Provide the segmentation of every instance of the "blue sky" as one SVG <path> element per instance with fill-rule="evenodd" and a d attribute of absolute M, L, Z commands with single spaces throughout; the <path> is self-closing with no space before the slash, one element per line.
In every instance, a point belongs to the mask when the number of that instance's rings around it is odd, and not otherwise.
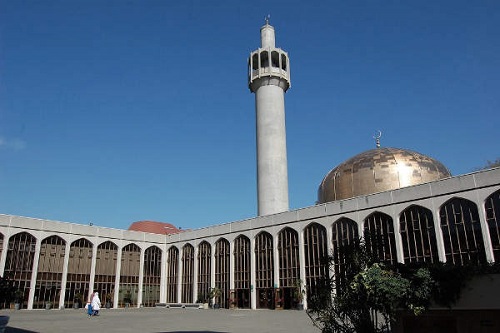
<path fill-rule="evenodd" d="M 314 205 L 318 184 L 329 170 L 354 155 L 375 147 L 372 137 L 379 128 L 383 133 L 381 146 L 411 149 L 440 160 L 455 175 L 467 173 L 500 156 L 500 1 L 147 1 L 0 1 L 0 213 L 127 229 L 134 220 L 167 221 L 185 229 L 197 228 L 256 216 L 255 112 L 254 97 L 247 88 L 247 56 L 260 45 L 260 29 L 268 13 L 276 30 L 276 45 L 290 53 L 292 87 L 286 94 L 286 111 L 290 209 Z"/>

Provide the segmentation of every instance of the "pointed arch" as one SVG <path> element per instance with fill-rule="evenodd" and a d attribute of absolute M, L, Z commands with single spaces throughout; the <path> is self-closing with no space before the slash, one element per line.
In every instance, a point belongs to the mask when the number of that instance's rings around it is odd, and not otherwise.
<path fill-rule="evenodd" d="M 62 288 L 61 284 L 64 265 L 64 262 L 66 243 L 62 238 L 56 235 L 53 235 L 46 238 L 41 241 L 40 253 L 39 257 L 33 307 L 34 309 L 45 308 L 45 302 L 51 302 L 58 309 L 59 298 Z"/>
<path fill-rule="evenodd" d="M 429 209 L 418 205 L 412 205 L 401 212 L 399 220 L 400 224 L 400 232 L 402 241 L 404 262 L 406 264 L 420 262 L 429 262 L 431 263 L 439 261 L 435 228 L 432 213 Z"/>
<path fill-rule="evenodd" d="M 146 307 L 152 307 L 160 301 L 160 290 L 161 270 L 162 254 L 161 249 L 157 246 L 153 245 L 146 249 L 144 253 L 143 281 L 142 300 L 142 305 Z"/>
<path fill-rule="evenodd" d="M 132 306 L 137 303 L 138 298 L 140 269 L 141 249 L 136 243 L 131 243 L 122 248 L 120 276 L 119 305 L 122 307 Z"/>
<path fill-rule="evenodd" d="M 346 271 L 348 263 L 346 256 L 346 252 L 348 248 L 359 243 L 359 239 L 358 226 L 356 222 L 346 217 L 342 217 L 333 223 L 332 228 L 332 238 L 333 252 L 332 252 L 335 277 L 335 285 L 338 292 L 345 285 L 346 277 Z"/>
<path fill-rule="evenodd" d="M 234 281 L 235 293 L 233 301 L 237 308 L 250 308 L 250 274 L 251 270 L 250 259 L 250 239 L 244 235 L 239 235 L 234 242 Z"/>
<path fill-rule="evenodd" d="M 265 308 L 274 309 L 274 264 L 273 236 L 267 232 L 263 231 L 255 235 L 255 270 L 256 282 L 257 308 Z"/>
<path fill-rule="evenodd" d="M 64 303 L 65 307 L 70 307 L 73 303 L 75 298 L 75 294 L 79 294 L 83 296 L 84 300 L 90 296 L 90 277 L 93 253 L 93 245 L 87 238 L 79 238 L 71 243 L 70 248 L 67 277 L 65 299 Z"/>
<path fill-rule="evenodd" d="M 293 288 L 296 284 L 300 277 L 299 249 L 298 244 L 298 232 L 288 226 L 278 233 L 278 250 L 280 287 L 286 287 Z"/>
<path fill-rule="evenodd" d="M 280 294 L 277 294 L 276 305 L 285 309 L 291 309 L 296 307 L 299 300 L 295 299 L 296 293 L 295 294 L 296 287 L 300 280 L 300 266 L 299 255 L 298 232 L 290 227 L 286 227 L 278 233 L 278 242 L 277 246 L 278 250 L 279 270 Z"/>
<path fill-rule="evenodd" d="M 365 218 L 364 223 L 364 236 L 367 249 L 373 254 L 377 256 L 380 261 L 390 264 L 394 264 L 397 262 L 397 258 L 393 220 L 389 215 L 381 212 L 374 212 Z"/>
<path fill-rule="evenodd" d="M 440 223 L 443 235 L 443 239 L 445 250 L 446 262 L 458 265 L 463 265 L 467 263 L 486 263 L 486 257 L 478 210 L 476 204 L 469 200 L 456 197 L 449 200 L 442 205 L 440 209 Z"/>
<path fill-rule="evenodd" d="M 101 300 L 103 303 L 108 303 L 112 307 L 112 303 L 114 298 L 116 270 L 117 266 L 118 246 L 113 242 L 109 241 L 105 241 L 98 246 L 96 251 L 96 267 L 94 283 L 94 291 L 98 291 L 101 296 Z"/>
<path fill-rule="evenodd" d="M 494 257 L 495 262 L 500 262 L 500 190 L 497 191 L 488 196 L 485 201 L 485 209 L 486 221 L 488 226 Z"/>
<path fill-rule="evenodd" d="M 208 302 L 208 295 L 210 290 L 211 284 L 211 245 L 206 241 L 202 241 L 198 247 L 198 297 L 200 301 L 205 303 Z"/>
<path fill-rule="evenodd" d="M 177 247 L 171 246 L 167 252 L 167 270 L 166 274 L 167 286 L 167 302 L 174 303 L 178 302 L 177 293 L 178 274 L 179 256 L 179 251 Z"/>
<path fill-rule="evenodd" d="M 317 289 L 325 285 L 329 276 L 328 271 L 328 246 L 327 231 L 325 227 L 317 223 L 313 222 L 307 226 L 304 230 L 305 275 L 306 281 L 305 281 L 307 296 L 308 300 L 312 295 L 316 294 Z"/>
<path fill-rule="evenodd" d="M 221 294 L 219 298 L 218 296 L 215 301 L 220 307 L 225 308 L 229 308 L 228 298 L 229 298 L 230 265 L 230 245 L 228 240 L 224 238 L 220 238 L 215 244 L 215 286 L 221 290 Z"/>
<path fill-rule="evenodd" d="M 193 298 L 194 268 L 194 247 L 188 243 L 183 246 L 182 251 L 182 282 L 181 302 L 186 303 L 191 303 L 194 301 Z"/>
<path fill-rule="evenodd" d="M 4 276 L 6 276 L 13 280 L 15 288 L 24 292 L 24 302 L 21 304 L 24 309 L 27 305 L 28 295 L 30 287 L 33 268 L 36 245 L 36 238 L 28 232 L 20 232 L 10 237 L 8 243 L 7 254 L 4 271 Z"/>

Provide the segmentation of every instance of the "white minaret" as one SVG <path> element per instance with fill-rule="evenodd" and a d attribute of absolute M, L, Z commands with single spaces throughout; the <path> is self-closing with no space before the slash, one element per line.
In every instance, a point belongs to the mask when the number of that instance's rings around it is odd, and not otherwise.
<path fill-rule="evenodd" d="M 289 210 L 286 140 L 284 94 L 290 86 L 290 70 L 288 54 L 279 48 L 275 48 L 275 32 L 267 17 L 265 25 L 261 29 L 261 47 L 251 53 L 249 60 L 249 88 L 255 95 L 256 106 L 257 170 L 258 204 L 258 215 L 262 216 Z"/>

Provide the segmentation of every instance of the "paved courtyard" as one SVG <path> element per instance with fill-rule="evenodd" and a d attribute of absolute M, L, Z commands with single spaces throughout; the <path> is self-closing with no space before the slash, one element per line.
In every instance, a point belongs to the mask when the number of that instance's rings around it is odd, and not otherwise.
<path fill-rule="evenodd" d="M 110 333 L 117 332 L 186 333 L 230 333 L 267 332 L 272 333 L 285 332 L 316 333 L 320 332 L 312 323 L 305 311 L 287 310 L 278 311 L 264 310 L 206 310 L 184 309 L 148 308 L 139 309 L 103 309 L 99 317 L 88 318 L 84 309 L 46 310 L 0 310 L 0 315 L 7 315 L 11 317 L 5 333 L 30 333 L 34 332 L 49 333 L 69 332 L 74 333 L 103 332 Z"/>

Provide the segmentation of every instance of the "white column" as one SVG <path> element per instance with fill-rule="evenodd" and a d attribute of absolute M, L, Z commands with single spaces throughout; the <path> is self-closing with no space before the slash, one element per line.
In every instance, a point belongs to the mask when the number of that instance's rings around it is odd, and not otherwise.
<path fill-rule="evenodd" d="M 250 271 L 250 282 L 251 296 L 250 294 L 251 300 L 251 309 L 256 309 L 256 265 L 255 244 L 255 236 L 253 236 L 250 240 L 250 266 L 251 264 Z"/>
<path fill-rule="evenodd" d="M 140 307 L 142 303 L 143 284 L 144 278 L 144 262 L 145 264 L 144 256 L 145 252 L 144 247 L 144 243 L 142 248 L 141 246 L 140 266 L 139 277 L 138 288 L 137 303 L 136 307 Z"/>
<path fill-rule="evenodd" d="M 63 265 L 62 279 L 61 282 L 61 291 L 59 301 L 60 307 L 65 305 L 64 304 L 66 289 L 67 279 L 69 260 L 70 251 L 70 247 L 71 245 L 69 241 L 65 239 L 65 253 Z M 82 302 L 86 301 L 86 299 L 82 299 Z M 83 297 L 88 297 L 87 295 L 83 295 Z"/>
<path fill-rule="evenodd" d="M 235 286 L 234 277 L 235 261 L 234 256 L 234 239 L 231 243 L 230 241 L 230 254 L 229 269 L 230 273 L 229 282 L 229 288 L 230 290 L 234 290 Z"/>
<path fill-rule="evenodd" d="M 182 247 L 179 252 L 178 268 L 178 272 L 177 291 L 177 302 L 180 303 L 182 302 L 182 284 L 183 274 L 182 270 L 183 266 L 182 263 L 183 251 Z"/>
<path fill-rule="evenodd" d="M 96 267 L 97 249 L 97 244 L 96 246 L 97 240 L 98 239 L 94 238 L 92 244 L 92 251 L 91 268 L 89 286 L 89 292 L 91 293 L 95 290 L 93 290 L 95 278 Z M 98 293 L 100 294 L 103 292 L 100 290 L 98 290 Z M 102 298 L 105 295 L 101 295 Z"/>
<path fill-rule="evenodd" d="M 121 264 L 122 252 L 123 248 L 122 246 L 118 246 L 117 251 L 117 262 L 116 267 L 114 295 L 113 296 L 113 308 L 118 308 L 119 306 L 119 300 L 120 286 L 121 268 Z"/>
<path fill-rule="evenodd" d="M 167 263 L 168 257 L 167 244 L 165 244 L 162 255 L 161 273 L 160 284 L 160 302 L 165 303 L 166 303 L 166 297 L 167 291 L 166 292 L 167 285 L 166 287 L 167 277 L 166 278 L 167 270 Z"/>
<path fill-rule="evenodd" d="M 29 294 L 27 308 L 31 310 L 32 308 L 33 310 L 33 304 L 36 287 L 36 282 L 40 255 L 41 241 L 40 237 L 36 238 L 35 251 L 33 262 L 33 264 L 31 278 Z"/>
<path fill-rule="evenodd" d="M 432 199 L 432 212 L 436 237 L 437 248 L 439 257 L 439 261 L 444 262 L 446 262 L 445 248 L 444 246 L 443 235 L 442 230 L 440 225 L 439 210 L 439 209 L 434 207 L 434 199 Z"/>
<path fill-rule="evenodd" d="M 279 259 L 278 242 L 279 238 L 278 235 L 274 235 L 273 238 L 273 253 L 274 259 L 273 257 L 274 264 L 273 262 L 274 278 L 274 286 L 272 287 L 278 288 L 280 287 L 280 283 L 279 276 L 280 276 L 279 271 Z"/>
<path fill-rule="evenodd" d="M 305 258 L 304 237 L 304 229 L 302 229 L 298 232 L 299 236 L 298 243 L 299 249 L 299 253 L 300 275 L 300 279 L 302 283 L 300 287 L 301 289 L 306 290 L 306 279 Z M 307 309 L 307 294 L 306 292 L 303 296 L 303 303 L 304 309 Z"/>
<path fill-rule="evenodd" d="M 198 259 L 199 249 L 197 245 L 195 248 L 194 246 L 194 255 L 193 284 L 193 302 L 196 302 L 198 299 L 198 267 L 199 257 Z"/>

